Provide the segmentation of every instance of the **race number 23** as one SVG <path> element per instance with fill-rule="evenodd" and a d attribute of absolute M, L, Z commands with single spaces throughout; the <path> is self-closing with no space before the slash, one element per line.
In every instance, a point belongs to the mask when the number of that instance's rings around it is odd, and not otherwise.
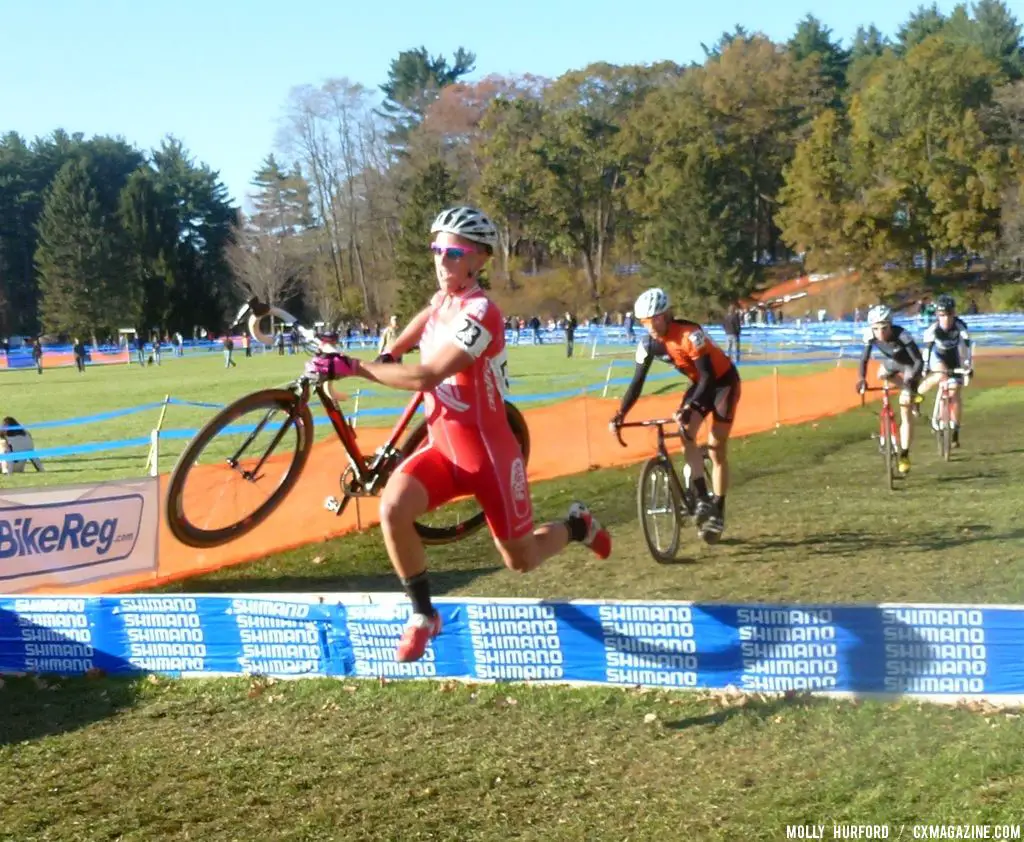
<path fill-rule="evenodd" d="M 454 335 L 455 344 L 477 358 L 490 344 L 491 337 L 489 332 L 482 324 L 465 315 L 455 324 Z"/>

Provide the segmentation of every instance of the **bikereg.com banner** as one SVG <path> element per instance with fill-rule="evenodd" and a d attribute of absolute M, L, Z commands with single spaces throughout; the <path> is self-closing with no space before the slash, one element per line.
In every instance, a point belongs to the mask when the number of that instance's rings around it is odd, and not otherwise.
<path fill-rule="evenodd" d="M 156 477 L 94 484 L 0 491 L 0 591 L 15 593 L 51 586 L 65 587 L 122 575 L 156 570 L 159 521 L 159 491 Z"/>

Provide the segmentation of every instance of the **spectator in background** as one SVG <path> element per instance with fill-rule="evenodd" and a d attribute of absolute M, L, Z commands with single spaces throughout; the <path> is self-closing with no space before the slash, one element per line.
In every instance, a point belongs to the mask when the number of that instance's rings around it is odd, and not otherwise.
<path fill-rule="evenodd" d="M 539 317 L 535 316 L 530 321 L 530 327 L 532 331 L 534 344 L 538 345 L 542 343 L 540 332 L 541 323 Z"/>
<path fill-rule="evenodd" d="M 399 323 L 397 315 L 392 315 L 386 328 L 381 332 L 378 347 L 378 355 L 389 354 L 392 346 L 398 338 L 399 334 Z M 399 356 L 396 361 L 401 361 Z"/>
<path fill-rule="evenodd" d="M 275 343 L 278 350 L 278 355 L 283 357 L 284 353 L 284 348 L 285 342 L 283 330 L 277 333 Z"/>
<path fill-rule="evenodd" d="M 19 424 L 12 416 L 4 417 L 0 429 L 0 454 L 32 452 L 35 448 L 33 439 L 26 429 Z M 43 467 L 40 460 L 33 458 L 28 460 L 6 461 L 0 462 L 0 470 L 3 474 L 18 473 L 24 472 L 26 461 L 31 462 L 36 471 L 43 472 Z"/>
<path fill-rule="evenodd" d="M 159 332 L 154 332 L 152 335 L 153 357 L 156 365 L 161 366 L 161 359 L 162 345 Z"/>
<path fill-rule="evenodd" d="M 140 366 L 144 367 L 146 362 L 145 357 L 145 341 L 141 334 L 136 332 L 134 343 L 137 358 Z"/>
<path fill-rule="evenodd" d="M 72 349 L 75 363 L 77 370 L 81 373 L 85 373 L 86 351 L 84 344 L 76 337 L 73 341 Z"/>
<path fill-rule="evenodd" d="M 42 359 L 43 353 L 40 338 L 36 337 L 32 345 L 32 357 L 37 369 L 37 373 L 41 375 L 43 370 Z"/>
<path fill-rule="evenodd" d="M 567 359 L 573 357 L 574 343 L 574 336 L 577 325 L 577 321 L 574 315 L 570 312 L 566 312 L 565 330 Z"/>
<path fill-rule="evenodd" d="M 726 337 L 726 355 L 737 364 L 740 362 L 740 348 L 741 320 L 738 308 L 735 304 L 730 304 L 722 324 Z"/>
<path fill-rule="evenodd" d="M 243 346 L 246 358 L 251 358 L 252 354 L 251 343 L 251 338 L 247 329 L 243 334 Z"/>
<path fill-rule="evenodd" d="M 635 321 L 632 311 L 627 311 L 625 315 L 624 323 L 626 334 L 631 343 L 634 339 L 634 325 Z"/>
<path fill-rule="evenodd" d="M 225 368 L 235 367 L 237 365 L 232 358 L 234 346 L 233 340 L 229 335 L 225 335 L 222 340 L 224 357 L 225 359 Z"/>

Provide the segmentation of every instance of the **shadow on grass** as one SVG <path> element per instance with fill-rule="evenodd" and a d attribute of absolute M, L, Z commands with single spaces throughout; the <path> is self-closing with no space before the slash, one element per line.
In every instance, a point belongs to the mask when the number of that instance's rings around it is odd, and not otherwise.
<path fill-rule="evenodd" d="M 765 552 L 792 550 L 801 550 L 809 561 L 815 552 L 840 557 L 858 557 L 868 550 L 892 550 L 898 553 L 910 549 L 929 552 L 938 552 L 992 542 L 1012 541 L 1024 539 L 1024 527 L 1002 532 L 994 532 L 990 526 L 979 524 L 958 525 L 949 525 L 944 528 L 922 531 L 918 528 L 909 529 L 901 533 L 887 533 L 879 534 L 846 531 L 806 534 L 794 539 L 761 540 L 753 539 L 729 544 L 736 560 L 755 559 Z"/>
<path fill-rule="evenodd" d="M 0 692 L 0 746 L 64 734 L 107 719 L 135 706 L 138 700 L 140 676 L 136 675 L 109 677 L 99 680 L 83 677 L 30 676 L 15 678 L 4 676 L 5 685 Z"/>
<path fill-rule="evenodd" d="M 950 484 L 984 482 L 990 480 L 996 480 L 1006 475 L 1001 472 L 977 472 L 972 474 L 958 475 L 954 476 L 952 475 L 936 477 L 934 480 L 937 484 L 943 485 Z"/>
<path fill-rule="evenodd" d="M 101 650 L 89 642 L 81 642 L 56 629 L 38 625 L 30 619 L 31 615 L 18 615 L 6 609 L 0 609 L 0 668 L 4 684 L 0 691 L 0 745 L 64 733 L 107 718 L 136 703 L 138 674 L 136 668 L 123 658 Z M 105 673 L 123 674 L 135 671 L 136 676 L 110 681 L 95 679 Z M 89 677 L 67 678 L 58 675 L 84 674 L 91 670 Z"/>
<path fill-rule="evenodd" d="M 828 698 L 816 697 L 808 693 L 792 693 L 786 695 L 763 698 L 745 696 L 734 699 L 732 704 L 710 713 L 662 723 L 663 727 L 670 730 L 685 730 L 689 728 L 705 726 L 717 727 L 737 717 L 749 719 L 765 720 L 780 712 L 823 706 L 834 704 L 834 700 Z"/>

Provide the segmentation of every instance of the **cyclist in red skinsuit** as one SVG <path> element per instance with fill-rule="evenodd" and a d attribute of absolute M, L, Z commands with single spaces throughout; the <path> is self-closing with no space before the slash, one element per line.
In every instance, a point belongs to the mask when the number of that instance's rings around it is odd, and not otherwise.
<path fill-rule="evenodd" d="M 477 278 L 497 243 L 497 227 L 481 212 L 468 206 L 442 210 L 431 229 L 439 290 L 425 309 L 415 316 L 389 350 L 392 357 L 400 357 L 419 344 L 422 358 L 418 366 L 384 361 L 367 363 L 340 355 L 315 358 L 311 369 L 323 377 L 359 376 L 392 388 L 425 392 L 430 443 L 407 460 L 390 478 L 380 500 L 381 527 L 391 562 L 413 604 L 413 611 L 395 655 L 399 661 L 417 661 L 441 629 L 441 620 L 431 602 L 425 550 L 413 522 L 424 513 L 462 494 L 473 494 L 480 503 L 506 566 L 519 572 L 529 572 L 576 540 L 604 558 L 611 554 L 611 538 L 583 503 L 573 503 L 566 518 L 534 528 L 528 484 L 520 448 L 507 422 L 503 398 L 508 385 L 503 316 L 478 285 Z"/>
<path fill-rule="evenodd" d="M 533 531 L 532 513 L 521 450 L 507 421 L 503 400 L 507 389 L 507 364 L 504 343 L 503 316 L 477 285 L 457 296 L 439 292 L 431 300 L 428 317 L 419 343 L 423 360 L 434 359 L 451 342 L 474 358 L 473 364 L 449 377 L 424 396 L 431 443 L 400 466 L 400 470 L 418 479 L 427 490 L 431 509 L 462 494 L 475 494 L 481 503 L 494 537 L 501 540 L 515 539 Z"/>

